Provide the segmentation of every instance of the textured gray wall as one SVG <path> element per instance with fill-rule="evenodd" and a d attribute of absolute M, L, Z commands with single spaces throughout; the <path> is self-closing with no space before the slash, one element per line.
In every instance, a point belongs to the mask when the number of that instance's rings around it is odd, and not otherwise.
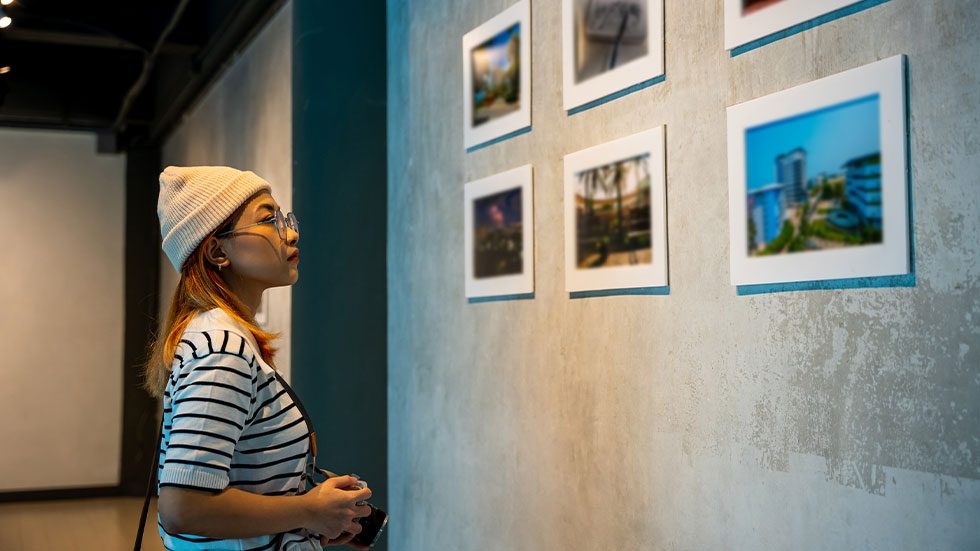
<path fill-rule="evenodd" d="M 562 111 L 560 0 L 532 0 L 533 132 L 467 154 L 462 150 L 461 35 L 510 5 L 510 0 L 409 0 L 388 2 L 389 96 L 389 447 L 391 548 L 398 551 L 530 549 L 545 550 L 640 549 L 980 549 L 980 196 L 980 37 L 980 3 L 974 0 L 894 0 L 731 58 L 723 48 L 723 1 L 665 0 L 666 81 L 571 117 Z M 915 286 L 799 291 L 739 296 L 729 282 L 725 107 L 898 54 L 908 54 Z M 670 295 L 571 299 L 563 288 L 562 158 L 565 154 L 666 123 Z M 527 163 L 534 163 L 536 295 L 535 299 L 469 304 L 463 294 L 463 183 Z"/>

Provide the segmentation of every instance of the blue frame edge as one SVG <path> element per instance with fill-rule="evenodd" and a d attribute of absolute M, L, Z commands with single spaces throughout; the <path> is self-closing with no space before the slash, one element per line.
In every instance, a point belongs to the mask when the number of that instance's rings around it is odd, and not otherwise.
<path fill-rule="evenodd" d="M 914 269 L 911 273 L 891 276 L 878 276 L 796 282 L 765 284 L 744 285 L 736 286 L 737 295 L 742 296 L 798 291 L 831 290 L 867 288 L 910 287 L 917 286 Z"/>
<path fill-rule="evenodd" d="M 855 4 L 841 8 L 829 13 L 801 23 L 734 48 L 730 52 L 730 57 L 734 57 L 804 31 L 853 14 L 890 1 L 891 0 L 864 0 Z"/>
<path fill-rule="evenodd" d="M 584 104 L 580 106 L 567 110 L 567 115 L 570 116 L 588 110 L 619 98 L 632 93 L 654 85 L 665 81 L 665 73 L 653 78 L 631 86 L 603 97 Z"/>
<path fill-rule="evenodd" d="M 646 295 L 665 296 L 670 294 L 670 285 L 665 286 L 633 288 L 614 289 L 569 292 L 569 299 L 589 298 L 615 296 Z"/>
<path fill-rule="evenodd" d="M 471 147 L 466 149 L 466 153 L 470 153 L 477 150 L 488 147 L 495 144 L 512 138 L 523 134 L 531 132 L 532 126 L 528 126 L 520 129 Z"/>
<path fill-rule="evenodd" d="M 516 301 L 517 300 L 529 300 L 535 298 L 535 293 L 530 293 L 506 295 L 502 295 L 483 297 L 473 297 L 468 299 L 468 304 L 473 304 L 491 302 Z"/>

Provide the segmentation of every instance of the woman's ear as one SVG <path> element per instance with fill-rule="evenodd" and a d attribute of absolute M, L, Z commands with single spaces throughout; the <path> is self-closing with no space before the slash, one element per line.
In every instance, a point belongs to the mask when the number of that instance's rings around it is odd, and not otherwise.
<path fill-rule="evenodd" d="M 226 254 L 222 248 L 220 242 L 217 238 L 211 236 L 204 245 L 204 254 L 207 261 L 219 269 L 222 267 L 226 267 L 231 264 Z"/>

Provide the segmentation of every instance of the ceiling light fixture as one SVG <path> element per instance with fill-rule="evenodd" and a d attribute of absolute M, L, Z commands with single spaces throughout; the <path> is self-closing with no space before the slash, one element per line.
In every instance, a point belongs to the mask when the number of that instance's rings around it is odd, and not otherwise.
<path fill-rule="evenodd" d="M 11 71 L 11 67 L 9 65 L 7 66 L 0 67 L 0 74 L 5 74 L 10 72 Z"/>
<path fill-rule="evenodd" d="M 14 0 L 0 0 L 0 5 L 6 6 L 10 5 L 13 1 Z"/>
<path fill-rule="evenodd" d="M 8 16 L 2 16 L 4 17 L 0 17 L 0 29 L 6 28 L 10 26 L 12 22 L 12 19 Z"/>

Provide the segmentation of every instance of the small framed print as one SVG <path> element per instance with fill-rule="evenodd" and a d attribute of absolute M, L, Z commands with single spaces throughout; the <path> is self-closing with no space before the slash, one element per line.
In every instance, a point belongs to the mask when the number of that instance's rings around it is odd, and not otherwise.
<path fill-rule="evenodd" d="M 564 178 L 566 291 L 570 292 L 668 286 L 667 259 L 664 127 L 660 126 L 643 132 L 567 155 L 564 160 Z"/>
<path fill-rule="evenodd" d="M 899 55 L 731 107 L 727 109 L 728 130 L 731 281 L 733 285 L 761 284 L 908 274 L 911 269 L 909 239 L 906 102 L 905 91 L 906 59 Z"/>
<path fill-rule="evenodd" d="M 664 74 L 663 0 L 562 0 L 563 66 L 563 93 L 565 110 L 572 109 Z"/>
<path fill-rule="evenodd" d="M 464 147 L 467 149 L 531 126 L 531 53 L 530 0 L 522 0 L 463 36 L 462 47 L 463 71 Z"/>
<path fill-rule="evenodd" d="M 467 298 L 534 293 L 534 238 L 532 165 L 526 165 L 495 175 L 467 183 L 464 192 L 465 289 Z"/>
<path fill-rule="evenodd" d="M 725 0 L 725 48 L 730 50 L 837 10 L 856 3 L 861 0 Z"/>

